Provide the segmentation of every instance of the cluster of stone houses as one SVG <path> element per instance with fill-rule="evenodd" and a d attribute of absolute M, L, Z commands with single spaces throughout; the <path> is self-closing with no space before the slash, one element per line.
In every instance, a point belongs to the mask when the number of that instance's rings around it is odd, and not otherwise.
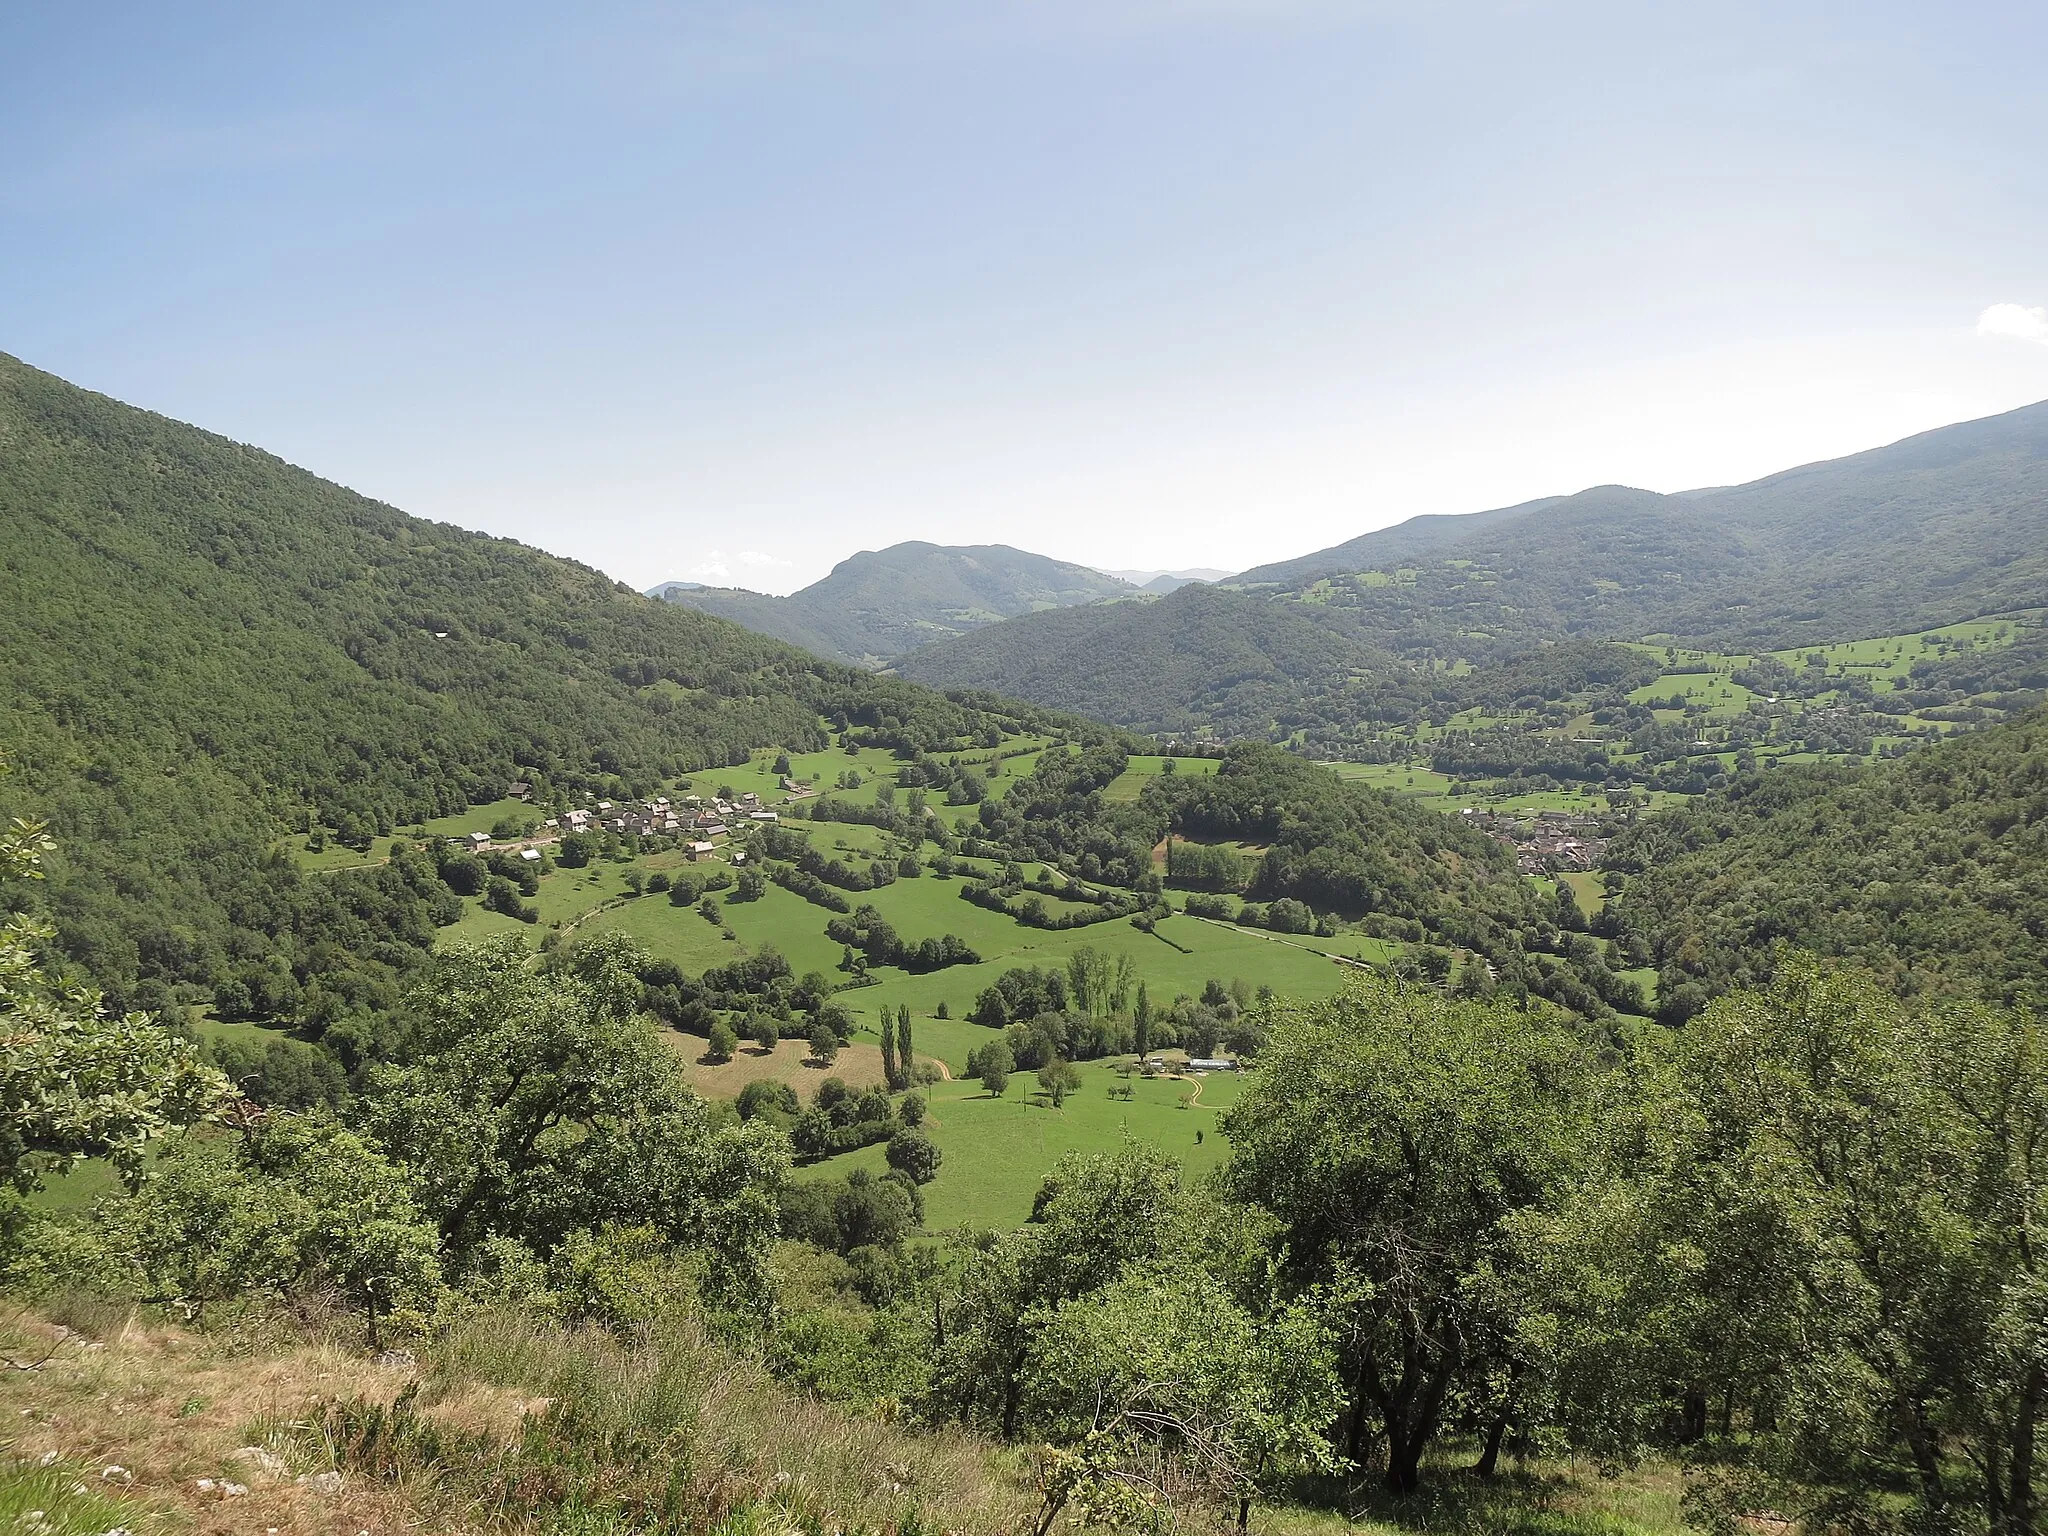
<path fill-rule="evenodd" d="M 707 857 L 745 825 L 773 824 L 780 820 L 779 812 L 768 809 L 758 793 L 749 791 L 730 798 L 692 794 L 674 798 L 661 795 L 641 802 L 619 803 L 603 799 L 545 820 L 534 837 L 519 840 L 525 847 L 521 857 L 533 862 L 542 856 L 531 844 L 555 842 L 570 834 L 609 831 L 622 835 L 675 837 L 685 842 L 693 860 Z M 488 833 L 479 831 L 449 839 L 480 853 L 491 848 L 494 841 Z M 786 778 L 782 782 L 792 796 L 812 793 L 810 787 Z M 531 785 L 522 782 L 511 785 L 513 798 L 530 799 Z"/>
<path fill-rule="evenodd" d="M 668 795 L 626 805 L 599 799 L 590 808 L 571 810 L 545 824 L 551 829 L 559 827 L 560 834 L 603 830 L 640 836 L 666 835 L 685 840 L 693 859 L 708 856 L 741 825 L 778 822 L 779 814 L 766 808 L 758 794 L 750 791 L 729 799 L 691 794 L 672 800 Z"/>
<path fill-rule="evenodd" d="M 1528 822 L 1504 813 L 1466 807 L 1458 813 L 1463 821 L 1514 850 L 1519 873 L 1531 875 L 1594 869 L 1600 862 L 1608 842 L 1599 835 L 1597 818 L 1556 810 L 1545 810 Z"/>

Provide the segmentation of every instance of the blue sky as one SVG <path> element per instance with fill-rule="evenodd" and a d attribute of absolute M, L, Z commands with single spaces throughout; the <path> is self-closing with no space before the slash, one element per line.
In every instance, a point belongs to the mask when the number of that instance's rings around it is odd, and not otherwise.
<path fill-rule="evenodd" d="M 1613 480 L 1665 490 L 1732 481 L 2048 396 L 2047 9 L 2038 5 L 1423 3 L 1213 0 L 535 6 L 17 5 L 0 10 L 0 348 L 88 386 L 251 442 L 414 512 L 525 539 L 643 585 L 678 576 L 790 590 L 852 551 L 908 538 L 1014 544 L 1102 566 L 1236 568 L 1313 549 L 1419 512 L 1467 511 Z"/>

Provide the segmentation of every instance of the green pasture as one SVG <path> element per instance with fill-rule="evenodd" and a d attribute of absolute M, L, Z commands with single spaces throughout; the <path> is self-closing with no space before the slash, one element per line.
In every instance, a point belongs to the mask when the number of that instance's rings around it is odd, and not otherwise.
<path fill-rule="evenodd" d="M 2001 649 L 2014 643 L 2025 630 L 2040 626 L 2044 611 L 2033 610 L 2023 613 L 1963 622 L 1925 631 L 1825 645 L 1797 647 L 1770 653 L 1790 667 L 1803 668 L 1813 654 L 1821 655 L 1831 676 L 1854 672 L 1898 686 L 1907 679 L 1915 662 L 1956 654 Z"/>
<path fill-rule="evenodd" d="M 1175 773 L 1202 776 L 1213 776 L 1221 765 L 1216 759 L 1133 755 L 1125 772 L 1103 790 L 1105 800 L 1112 802 L 1131 802 L 1137 799 L 1146 785 L 1164 772 L 1164 764 L 1169 761 L 1175 762 Z"/>
<path fill-rule="evenodd" d="M 100 1200 L 118 1194 L 123 1186 L 112 1164 L 102 1159 L 90 1159 L 72 1165 L 67 1171 L 45 1177 L 42 1186 L 23 1197 L 23 1203 L 32 1209 L 54 1212 L 84 1212 Z"/>
<path fill-rule="evenodd" d="M 385 856 L 379 844 L 374 843 L 369 851 L 360 852 L 326 839 L 325 846 L 317 852 L 309 847 L 309 837 L 304 834 L 292 834 L 279 845 L 302 870 L 320 873 L 373 867 L 384 862 Z"/>
<path fill-rule="evenodd" d="M 1509 795 L 1482 793 L 1475 783 L 1466 782 L 1460 794 L 1450 792 L 1461 781 L 1418 764 L 1374 764 L 1333 761 L 1322 764 L 1348 782 L 1357 782 L 1430 805 L 1434 809 L 1451 813 L 1467 806 L 1511 813 L 1529 813 L 1552 809 L 1579 812 L 1604 807 L 1604 797 L 1597 792 L 1591 797 L 1577 791 L 1532 791 Z"/>
<path fill-rule="evenodd" d="M 908 941 L 954 933 L 982 955 L 981 963 L 916 976 L 893 967 L 874 967 L 869 985 L 848 988 L 837 995 L 865 1031 L 906 1005 L 914 1016 L 917 1049 L 963 1071 L 967 1054 L 988 1032 L 963 1021 L 978 995 L 1006 969 L 1029 965 L 1063 967 L 1073 951 L 1087 946 L 1112 956 L 1125 953 L 1159 1006 L 1181 993 L 1198 994 L 1208 980 L 1240 980 L 1288 995 L 1324 997 L 1344 985 L 1345 968 L 1302 945 L 1374 959 L 1390 959 L 1399 947 L 1358 936 L 1288 942 L 1253 930 L 1179 917 L 1162 922 L 1159 934 L 1147 934 L 1121 920 L 1061 931 L 1033 929 L 962 900 L 963 882 L 925 875 L 867 893 L 846 893 L 850 902 L 872 904 Z M 842 948 L 824 936 L 832 914 L 772 884 L 758 902 L 721 901 L 724 923 L 736 936 L 728 941 L 692 907 L 675 907 L 662 895 L 646 895 L 586 917 L 577 932 L 619 931 L 633 935 L 655 955 L 672 958 L 689 975 L 772 944 L 799 975 L 816 969 L 842 982 Z M 471 907 L 451 936 L 457 940 L 531 927 Z M 952 1019 L 934 1017 L 943 1002 Z"/>
<path fill-rule="evenodd" d="M 966 1053 L 983 1035 L 932 1032 L 942 1022 L 931 1018 L 942 1000 L 956 1021 L 973 1006 L 976 996 L 1008 967 L 1062 965 L 1074 950 L 1088 945 L 1108 954 L 1128 953 L 1156 1005 L 1168 1003 L 1179 993 L 1199 994 L 1207 980 L 1243 980 L 1255 988 L 1263 984 L 1284 995 L 1315 997 L 1336 993 L 1344 983 L 1345 969 L 1333 960 L 1287 945 L 1266 942 L 1248 931 L 1178 919 L 1161 928 L 1191 953 L 1182 954 L 1159 939 L 1117 923 L 1037 937 L 1041 942 L 992 957 L 983 949 L 984 963 L 921 976 L 877 969 L 877 984 L 840 993 L 838 1000 L 870 1027 L 885 1010 L 908 1006 L 918 1023 L 918 1044 L 957 1070 L 964 1068 Z"/>
<path fill-rule="evenodd" d="M 434 819 L 422 824 L 427 834 L 433 837 L 448 837 L 463 836 L 480 831 L 488 833 L 499 819 L 508 816 L 540 822 L 546 813 L 527 803 L 508 797 L 483 805 L 473 806 L 457 814 Z"/>
<path fill-rule="evenodd" d="M 1619 972 L 1622 977 L 1636 982 L 1641 987 L 1646 1003 L 1654 1009 L 1657 1001 L 1659 973 L 1655 967 L 1641 967 Z"/>
<path fill-rule="evenodd" d="M 1447 808 L 1451 786 L 1458 781 L 1421 764 L 1388 764 L 1341 762 L 1334 761 L 1322 764 L 1346 782 L 1360 783 L 1394 794 L 1436 803 L 1439 809 Z"/>
<path fill-rule="evenodd" d="M 1756 695 L 1744 685 L 1737 683 L 1725 672 L 1671 671 L 1629 693 L 1630 702 L 1645 703 L 1654 698 L 1682 697 L 1688 707 L 1703 709 L 1710 715 L 1732 716 L 1745 713 Z M 1740 663 L 1748 658 L 1722 657 L 1720 661 Z M 1671 712 L 1659 711 L 1659 718 Z"/>
<path fill-rule="evenodd" d="M 1191 1080 L 1123 1076 L 1110 1062 L 1080 1064 L 1082 1085 L 1056 1110 L 1039 1096 L 1035 1074 L 1018 1072 L 1001 1099 L 992 1098 L 973 1080 L 932 1085 L 927 1122 L 944 1158 L 937 1179 L 924 1190 L 927 1229 L 1015 1227 L 1027 1219 L 1038 1185 L 1064 1154 L 1114 1152 L 1127 1138 L 1154 1145 L 1182 1162 L 1190 1181 L 1205 1177 L 1222 1162 L 1227 1149 L 1218 1127 L 1220 1112 L 1236 1100 L 1243 1080 L 1236 1074 L 1218 1073 Z M 886 1171 L 886 1148 L 879 1145 L 811 1166 L 800 1177 L 842 1176 L 856 1168 Z M 1134 1095 L 1129 1103 L 1110 1098 L 1110 1090 L 1128 1085 Z"/>
<path fill-rule="evenodd" d="M 1556 878 L 1572 891 L 1579 908 L 1589 917 L 1603 910 L 1608 899 L 1604 875 L 1598 871 L 1563 872 Z"/>

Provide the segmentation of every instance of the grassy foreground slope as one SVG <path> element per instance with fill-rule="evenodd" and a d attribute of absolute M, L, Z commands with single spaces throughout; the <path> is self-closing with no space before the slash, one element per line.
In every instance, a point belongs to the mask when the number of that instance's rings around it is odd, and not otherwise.
<path fill-rule="evenodd" d="M 823 1402 L 691 1330 L 671 1328 L 635 1346 L 506 1314 L 482 1316 L 419 1348 L 416 1360 L 395 1366 L 371 1360 L 344 1334 L 215 1339 L 121 1315 L 64 1313 L 71 1335 L 41 1370 L 0 1376 L 13 1460 L 0 1466 L 0 1521 L 58 1536 L 198 1530 L 233 1536 L 326 1530 L 387 1536 L 416 1532 L 621 1532 L 605 1502 L 674 1497 L 681 1529 L 741 1536 L 819 1529 L 901 1536 L 932 1529 L 991 1536 L 1028 1528 L 1040 1504 L 1028 1457 L 963 1431 L 911 1429 Z M 1456 1475 L 1469 1450 L 1456 1446 L 1425 1494 L 1347 1511 L 1294 1505 L 1260 1509 L 1254 1528 L 1294 1536 L 1393 1536 L 1400 1532 L 1484 1532 L 1491 1536 L 1673 1536 L 1687 1528 L 1678 1517 L 1679 1474 L 1659 1464 L 1613 1479 L 1558 1465 L 1486 1483 Z M 8 1345 L 40 1356 L 59 1336 L 50 1317 L 17 1312 L 0 1329 Z M 223 1498 L 225 1481 L 247 1491 Z"/>

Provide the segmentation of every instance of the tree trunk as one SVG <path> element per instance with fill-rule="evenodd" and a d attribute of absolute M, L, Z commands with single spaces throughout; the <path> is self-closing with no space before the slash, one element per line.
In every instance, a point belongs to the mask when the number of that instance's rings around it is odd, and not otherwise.
<path fill-rule="evenodd" d="M 1503 1413 L 1495 1417 L 1488 1426 L 1481 1455 L 1472 1470 L 1479 1477 L 1489 1479 L 1495 1476 L 1499 1455 L 1507 1425 L 1507 1415 Z"/>
<path fill-rule="evenodd" d="M 1403 1496 L 1413 1493 L 1419 1486 L 1419 1462 L 1427 1440 L 1422 1436 L 1404 1433 L 1397 1435 L 1390 1425 L 1388 1440 L 1388 1464 L 1384 1479 L 1385 1484 L 1390 1491 Z"/>
<path fill-rule="evenodd" d="M 1908 1400 L 1901 1405 L 1904 1436 L 1920 1482 L 1922 1498 L 1929 1507 L 1939 1507 L 1945 1500 L 1940 1461 L 1940 1449 L 1927 1422 L 1924 1401 Z"/>
<path fill-rule="evenodd" d="M 1388 1445 L 1388 1465 L 1385 1481 L 1389 1489 L 1404 1496 L 1419 1487 L 1419 1461 L 1436 1433 L 1438 1417 L 1451 1374 L 1442 1368 L 1421 1382 L 1418 1390 L 1404 1396 L 1397 1409 L 1390 1404 L 1385 1426 Z"/>
<path fill-rule="evenodd" d="M 1705 1437 L 1708 1419 L 1708 1405 L 1705 1392 L 1702 1388 L 1695 1386 L 1687 1390 L 1683 1395 L 1681 1406 L 1681 1420 L 1677 1439 L 1681 1445 L 1693 1445 Z"/>
<path fill-rule="evenodd" d="M 2003 1522 L 1998 1528 L 2004 1536 L 2032 1536 L 2038 1526 L 2033 1483 L 2034 1444 L 2036 1436 L 2040 1402 L 2044 1384 L 2040 1368 L 2029 1369 L 2021 1390 L 2012 1432 L 2010 1467 L 2004 1501 Z"/>
<path fill-rule="evenodd" d="M 1001 1437 L 1006 1442 L 1014 1441 L 1017 1435 L 1021 1406 L 1021 1372 L 1023 1363 L 1021 1355 L 1010 1363 L 1004 1379 L 1001 1426 Z"/>
<path fill-rule="evenodd" d="M 1369 1358 L 1362 1354 L 1354 1375 L 1346 1450 L 1349 1459 L 1355 1464 L 1363 1462 L 1368 1408 L 1367 1386 L 1369 1366 Z"/>

